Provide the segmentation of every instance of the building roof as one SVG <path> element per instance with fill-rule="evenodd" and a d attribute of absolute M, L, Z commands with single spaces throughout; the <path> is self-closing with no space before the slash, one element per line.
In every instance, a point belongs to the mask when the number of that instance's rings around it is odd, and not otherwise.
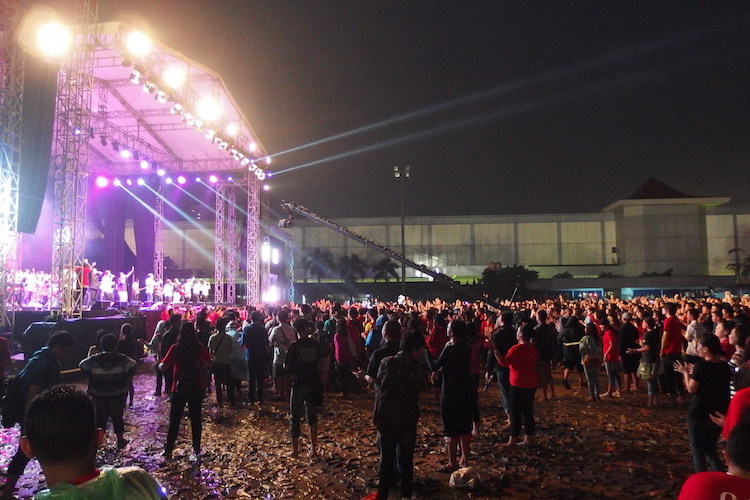
<path fill-rule="evenodd" d="M 628 199 L 660 199 L 683 198 L 702 198 L 702 196 L 697 196 L 684 193 L 653 177 L 651 177 L 632 194 Z"/>
<path fill-rule="evenodd" d="M 686 205 L 716 206 L 725 204 L 730 201 L 730 197 L 712 197 L 686 194 L 676 189 L 653 177 L 651 177 L 628 198 L 617 200 L 603 209 L 603 212 L 610 212 L 623 206 L 652 205 L 673 205 L 677 204 Z"/>

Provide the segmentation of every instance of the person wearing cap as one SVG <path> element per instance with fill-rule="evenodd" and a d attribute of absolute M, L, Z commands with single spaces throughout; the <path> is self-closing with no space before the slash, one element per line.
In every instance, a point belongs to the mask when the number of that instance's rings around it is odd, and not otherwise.
<path fill-rule="evenodd" d="M 290 411 L 290 430 L 292 441 L 292 457 L 299 457 L 300 419 L 305 413 L 310 429 L 310 457 L 317 457 L 317 410 L 322 394 L 322 388 L 318 371 L 319 360 L 324 356 L 319 342 L 312 337 L 313 328 L 310 322 L 304 318 L 300 318 L 294 321 L 294 329 L 300 338 L 289 345 L 283 367 L 291 376 Z"/>
<path fill-rule="evenodd" d="M 624 378 L 624 387 L 621 392 L 638 391 L 638 379 L 636 375 L 640 358 L 640 353 L 636 351 L 641 347 L 639 344 L 639 335 L 638 330 L 632 322 L 632 315 L 625 311 L 622 315 L 622 325 L 618 333 L 618 346 Z"/>
<path fill-rule="evenodd" d="M 18 375 L 22 381 L 26 408 L 37 395 L 47 388 L 59 383 L 60 377 L 61 361 L 67 357 L 75 343 L 71 334 L 66 331 L 56 331 L 50 338 L 46 346 L 35 352 Z M 23 451 L 20 445 L 8 466 L 7 476 L 2 495 L 2 499 L 12 499 L 15 486 L 23 473 L 30 459 Z M 22 421 L 21 426 L 21 435 L 24 435 L 24 425 Z"/>

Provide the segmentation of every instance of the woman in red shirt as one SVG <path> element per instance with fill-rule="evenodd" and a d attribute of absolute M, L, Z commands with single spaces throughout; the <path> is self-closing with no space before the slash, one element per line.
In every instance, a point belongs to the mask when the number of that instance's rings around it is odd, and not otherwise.
<path fill-rule="evenodd" d="M 536 367 L 538 356 L 537 348 L 531 342 L 534 331 L 532 325 L 523 325 L 518 330 L 517 334 L 518 344 L 512 346 L 505 356 L 495 351 L 499 364 L 510 369 L 510 392 L 509 396 L 510 416 L 510 437 L 505 447 L 512 448 L 518 445 L 524 446 L 530 444 L 530 438 L 535 432 L 535 422 L 533 412 L 533 405 L 536 389 L 539 385 L 539 379 Z M 526 435 L 522 441 L 518 442 L 522 424 Z"/>

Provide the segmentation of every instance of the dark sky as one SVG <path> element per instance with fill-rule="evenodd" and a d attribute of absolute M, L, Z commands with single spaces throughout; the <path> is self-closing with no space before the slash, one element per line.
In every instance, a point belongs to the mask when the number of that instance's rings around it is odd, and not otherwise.
<path fill-rule="evenodd" d="M 220 73 L 273 161 L 272 169 L 281 173 L 271 179 L 274 209 L 281 198 L 297 202 L 324 216 L 394 216 L 399 214 L 398 185 L 392 174 L 393 165 L 410 165 L 413 175 L 406 189 L 406 212 L 410 215 L 439 215 L 596 212 L 615 200 L 628 196 L 652 175 L 691 195 L 730 196 L 734 202 L 745 203 L 750 155 L 750 3 L 699 2 L 644 1 L 548 2 L 486 2 L 158 0 L 124 2 L 132 9 L 127 16 L 115 0 L 100 1 L 100 21 L 128 19 L 133 13 L 150 23 L 154 37 Z M 330 137 L 331 141 L 283 153 Z"/>

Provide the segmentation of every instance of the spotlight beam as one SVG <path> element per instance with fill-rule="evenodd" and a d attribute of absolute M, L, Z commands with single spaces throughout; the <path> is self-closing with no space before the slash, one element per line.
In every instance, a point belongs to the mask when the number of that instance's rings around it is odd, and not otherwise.
<path fill-rule="evenodd" d="M 190 193 L 179 185 L 175 184 L 174 186 L 178 189 L 185 193 L 188 196 L 193 199 L 201 205 L 207 209 L 211 211 L 211 213 L 215 214 L 216 212 L 215 207 L 212 207 L 207 204 L 195 196 Z"/>
<path fill-rule="evenodd" d="M 549 95 L 534 101 L 523 102 L 504 109 L 451 122 L 445 124 L 366 146 L 274 172 L 274 176 L 358 155 L 380 149 L 397 145 L 474 126 L 501 119 L 509 118 L 525 112 L 533 111 L 547 106 L 558 105 L 582 96 L 590 97 L 594 94 L 599 94 L 612 89 L 652 80 L 676 70 L 708 62 L 716 58 L 717 54 L 705 54 L 704 56 L 690 60 L 663 66 L 655 70 L 615 77 L 580 87 L 561 93 Z"/>
<path fill-rule="evenodd" d="M 215 234 L 209 231 L 197 223 L 192 217 L 149 186 L 146 183 L 145 187 L 159 197 L 166 203 L 182 216 L 192 225 L 204 235 L 210 239 L 215 239 Z M 209 258 L 214 259 L 213 255 Z"/>
<path fill-rule="evenodd" d="M 581 73 L 604 68 L 613 65 L 621 66 L 636 58 L 648 56 L 653 52 L 666 50 L 687 44 L 694 40 L 716 35 L 744 22 L 741 17 L 730 22 L 717 22 L 700 30 L 685 31 L 666 38 L 629 47 L 596 57 L 588 61 L 552 69 L 528 78 L 520 79 L 466 96 L 457 98 L 447 102 L 360 127 L 273 154 L 272 158 L 306 149 L 355 135 L 375 130 L 457 107 L 476 103 L 486 99 L 533 86 L 551 82 Z"/>

